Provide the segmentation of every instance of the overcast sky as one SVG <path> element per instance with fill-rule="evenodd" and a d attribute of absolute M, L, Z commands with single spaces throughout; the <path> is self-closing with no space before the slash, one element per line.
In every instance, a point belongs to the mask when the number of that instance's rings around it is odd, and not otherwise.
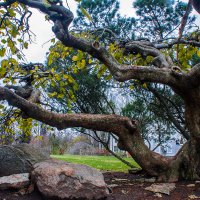
<path fill-rule="evenodd" d="M 54 37 L 54 35 L 51 29 L 52 25 L 44 19 L 44 15 L 37 11 L 33 10 L 33 14 L 30 21 L 30 25 L 31 29 L 34 33 L 36 36 L 34 40 L 34 44 L 30 45 L 27 51 L 25 51 L 27 61 L 30 62 L 44 62 L 46 59 L 46 53 L 51 43 L 47 42 Z M 121 15 L 131 16 L 135 16 L 134 10 L 132 7 L 132 0 L 120 0 L 120 4 L 121 8 L 120 9 Z M 68 4 L 71 10 L 75 15 L 76 12 L 76 8 L 77 4 L 78 3 L 73 0 L 68 0 Z M 200 17 L 198 17 L 198 21 L 200 25 Z M 194 12 L 194 14 L 198 15 L 197 12 Z M 188 1 L 186 0 L 182 0 L 186 2 Z"/>

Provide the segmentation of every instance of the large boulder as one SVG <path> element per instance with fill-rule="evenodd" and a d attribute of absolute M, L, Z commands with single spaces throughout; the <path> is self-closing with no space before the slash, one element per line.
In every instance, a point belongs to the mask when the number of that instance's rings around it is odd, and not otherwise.
<path fill-rule="evenodd" d="M 50 160 L 35 164 L 31 175 L 33 181 L 36 185 L 39 190 L 43 195 L 45 197 L 52 199 L 58 199 L 67 200 L 71 199 L 90 200 L 94 200 L 105 199 L 108 193 L 107 187 L 104 181 L 103 175 L 97 170 L 84 165 L 77 164 L 67 163 L 63 161 L 55 160 Z"/>
<path fill-rule="evenodd" d="M 5 145 L 0 146 L 0 177 L 4 176 L 8 176 L 13 174 L 26 173 L 30 173 L 34 164 L 45 160 L 50 159 L 50 157 L 46 155 L 43 154 L 40 150 L 33 147 L 27 144 L 22 144 L 18 145 L 15 145 L 11 146 Z"/>

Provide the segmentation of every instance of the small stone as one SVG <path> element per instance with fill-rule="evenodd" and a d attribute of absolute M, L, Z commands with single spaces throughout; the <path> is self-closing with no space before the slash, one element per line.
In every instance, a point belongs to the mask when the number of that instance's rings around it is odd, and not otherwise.
<path fill-rule="evenodd" d="M 26 193 L 26 189 L 22 188 L 24 189 L 19 190 L 18 193 L 22 196 L 24 196 Z"/>
<path fill-rule="evenodd" d="M 144 183 L 145 182 L 145 178 L 138 178 L 133 181 L 139 183 Z"/>
<path fill-rule="evenodd" d="M 175 189 L 175 183 L 163 183 L 159 184 L 153 184 L 149 187 L 148 187 L 144 189 L 155 193 L 160 193 L 170 195 L 170 192 Z"/>
<path fill-rule="evenodd" d="M 23 197 L 23 195 L 32 193 L 34 190 L 34 184 L 31 184 L 27 187 L 29 188 L 22 188 L 22 189 L 18 191 L 18 194 L 22 195 Z"/>
<path fill-rule="evenodd" d="M 158 193 L 154 193 L 156 194 L 153 196 L 160 198 L 162 198 L 162 194 Z"/>
<path fill-rule="evenodd" d="M 127 194 L 129 192 L 125 190 L 120 191 L 123 193 L 121 194 Z"/>
<path fill-rule="evenodd" d="M 130 181 L 127 179 L 123 179 L 117 178 L 112 181 L 125 182 Z"/>
<path fill-rule="evenodd" d="M 26 193 L 29 194 L 33 192 L 34 190 L 34 184 L 30 184 L 27 189 Z"/>
<path fill-rule="evenodd" d="M 195 181 L 195 183 L 198 183 L 196 184 L 200 183 L 200 181 Z"/>
<path fill-rule="evenodd" d="M 188 184 L 187 187 L 195 187 L 195 184 Z"/>
<path fill-rule="evenodd" d="M 190 194 L 189 199 L 199 199 L 200 197 L 199 197 L 195 195 L 191 195 Z"/>
<path fill-rule="evenodd" d="M 144 181 L 145 182 L 150 183 L 154 183 L 156 180 L 156 178 L 148 178 L 150 179 L 145 178 Z"/>
<path fill-rule="evenodd" d="M 116 184 L 111 184 L 107 186 L 111 188 L 112 188 L 120 186 Z"/>

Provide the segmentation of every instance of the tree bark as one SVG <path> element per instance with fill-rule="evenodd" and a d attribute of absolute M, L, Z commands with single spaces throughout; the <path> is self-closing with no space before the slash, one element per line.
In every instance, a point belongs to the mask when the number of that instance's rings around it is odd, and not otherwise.
<path fill-rule="evenodd" d="M 186 125 L 188 129 L 190 134 L 190 138 L 189 139 L 179 151 L 176 156 L 173 157 L 170 163 L 169 168 L 166 172 L 162 173 L 158 176 L 158 180 L 172 181 L 172 182 L 180 180 L 199 180 L 200 178 L 200 123 L 200 87 L 195 87 L 197 88 L 189 89 L 185 90 L 181 95 L 183 98 L 185 102 L 185 117 Z"/>

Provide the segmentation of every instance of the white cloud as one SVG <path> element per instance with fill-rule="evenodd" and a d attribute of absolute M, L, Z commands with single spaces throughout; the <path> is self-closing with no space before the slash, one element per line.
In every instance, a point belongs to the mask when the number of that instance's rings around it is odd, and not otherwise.
<path fill-rule="evenodd" d="M 52 31 L 52 24 L 48 21 L 45 20 L 45 15 L 42 13 L 34 9 L 31 9 L 32 13 L 33 13 L 30 19 L 30 27 L 31 31 L 35 34 L 34 43 L 33 42 L 25 52 L 24 50 L 25 55 L 28 62 L 44 62 L 46 59 L 46 54 L 51 44 L 51 42 L 49 42 L 54 36 L 53 32 Z M 73 13 L 77 13 L 76 12 L 77 3 L 73 0 L 69 0 L 68 5 L 70 9 Z"/>
<path fill-rule="evenodd" d="M 45 43 L 47 42 L 52 38 L 54 37 L 53 33 L 51 29 L 52 25 L 47 21 L 45 21 L 45 19 L 44 14 L 40 13 L 39 11 L 33 10 L 32 11 L 33 13 L 31 18 L 30 19 L 30 27 L 31 31 L 35 34 L 36 37 L 31 38 L 33 39 L 34 43 L 32 43 L 26 51 L 24 51 L 27 61 L 32 62 L 36 62 L 40 61 L 41 62 L 45 61 L 46 56 L 46 52 L 48 51 L 50 44 L 51 43 Z"/>

